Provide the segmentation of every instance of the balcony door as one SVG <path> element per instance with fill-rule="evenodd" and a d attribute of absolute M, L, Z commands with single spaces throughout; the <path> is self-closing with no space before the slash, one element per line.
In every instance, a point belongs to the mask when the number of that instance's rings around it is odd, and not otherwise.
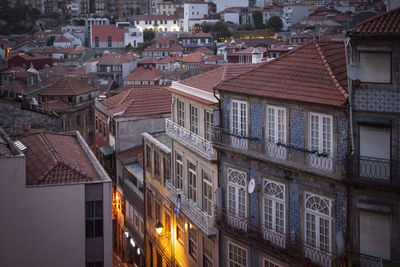
<path fill-rule="evenodd" d="M 360 125 L 360 154 L 359 171 L 360 177 L 364 177 L 371 178 L 379 180 L 390 180 L 390 148 L 391 144 L 390 127 L 377 127 L 362 125 Z"/>
<path fill-rule="evenodd" d="M 247 107 L 247 103 L 243 101 L 232 100 L 231 105 L 231 145 L 236 148 L 244 150 L 247 150 L 248 146 L 248 133 L 247 126 L 248 122 Z"/>
<path fill-rule="evenodd" d="M 309 126 L 310 131 L 309 134 L 309 149 L 311 152 L 309 155 L 309 161 L 310 167 L 321 170 L 326 171 L 332 170 L 332 160 L 333 148 L 332 150 L 333 142 L 332 120 L 332 116 L 326 115 L 321 114 L 311 113 L 309 119 L 310 119 Z"/>
<path fill-rule="evenodd" d="M 247 228 L 246 215 L 247 217 L 247 192 L 246 187 L 247 183 L 246 178 L 246 173 L 236 170 L 228 168 L 227 199 L 227 206 L 229 215 L 228 218 L 228 222 L 235 227 L 241 229 L 246 230 Z"/>

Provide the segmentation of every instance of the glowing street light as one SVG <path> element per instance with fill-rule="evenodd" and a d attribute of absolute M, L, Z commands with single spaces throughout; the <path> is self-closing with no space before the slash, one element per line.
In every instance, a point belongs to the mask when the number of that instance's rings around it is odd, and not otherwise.
<path fill-rule="evenodd" d="M 155 226 L 156 230 L 156 231 L 160 236 L 163 230 L 163 226 L 159 220 Z"/>

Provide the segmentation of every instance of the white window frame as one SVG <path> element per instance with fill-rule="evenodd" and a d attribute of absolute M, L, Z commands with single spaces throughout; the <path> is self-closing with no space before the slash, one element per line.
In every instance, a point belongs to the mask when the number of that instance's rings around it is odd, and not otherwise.
<path fill-rule="evenodd" d="M 176 176 L 175 183 L 175 187 L 180 190 L 183 190 L 183 156 L 181 153 L 177 152 L 175 152 L 175 178 Z M 178 164 L 180 167 L 180 173 L 179 175 Z M 180 161 L 178 158 L 178 154 L 181 159 Z"/>
<path fill-rule="evenodd" d="M 263 258 L 263 267 L 281 267 L 283 266 L 267 258 Z"/>
<path fill-rule="evenodd" d="M 211 180 L 212 179 L 208 172 L 202 170 L 202 191 L 203 189 L 202 196 L 202 210 L 207 213 L 207 214 L 212 216 L 212 198 L 213 188 Z M 208 196 L 207 193 L 208 190 L 204 190 L 206 186 L 207 187 L 211 188 L 211 196 Z M 209 179 L 210 180 L 206 179 L 205 178 L 206 175 Z"/>
<path fill-rule="evenodd" d="M 304 216 L 304 241 L 306 245 L 312 248 L 325 253 L 330 253 L 332 250 L 332 200 L 324 196 L 323 196 L 309 192 L 304 192 L 304 209 L 305 207 Z M 327 234 L 329 248 L 326 251 L 325 249 L 321 250 L 321 234 L 320 230 L 322 225 L 320 225 L 321 220 L 326 220 L 328 223 L 328 236 Z M 309 214 L 310 218 L 314 217 L 315 218 L 314 222 L 315 226 L 315 245 L 308 241 L 309 235 L 307 234 L 308 228 L 307 224 L 308 216 Z M 317 210 L 318 208 L 317 204 L 314 203 L 314 208 L 307 207 L 308 205 L 308 201 L 312 198 L 319 199 L 320 203 L 324 204 L 326 206 L 322 209 L 327 209 L 327 213 L 322 212 Z"/>
<path fill-rule="evenodd" d="M 196 261 L 197 261 L 198 253 L 198 229 L 197 229 L 190 223 L 189 222 L 188 237 L 189 237 L 188 248 L 189 255 Z M 195 248 L 192 248 L 192 252 L 190 248 L 191 246 Z M 190 232 L 193 231 L 192 234 L 194 234 L 194 236 L 190 234 L 192 233 Z M 194 239 L 195 237 L 195 241 Z"/>
<path fill-rule="evenodd" d="M 207 111 L 206 109 L 205 114 L 205 139 L 209 141 L 211 141 L 213 134 L 213 127 L 214 129 L 213 123 L 214 125 L 213 118 L 213 112 Z"/>
<path fill-rule="evenodd" d="M 319 113 L 316 113 L 310 112 L 309 117 L 309 147 L 310 151 L 313 151 L 312 138 L 312 116 L 314 116 L 318 117 L 318 147 L 317 151 L 320 153 L 326 153 L 323 143 L 324 142 L 323 137 L 323 132 L 324 134 L 323 127 L 323 119 L 325 118 L 329 119 L 331 123 L 330 126 L 330 137 L 329 141 L 330 143 L 328 156 L 331 157 L 333 156 L 333 116 Z"/>
<path fill-rule="evenodd" d="M 263 218 L 262 222 L 264 226 L 274 232 L 284 235 L 286 232 L 286 193 L 286 188 L 284 184 L 276 182 L 272 180 L 267 179 L 263 179 Z M 283 218 L 280 218 L 283 220 L 282 231 L 278 231 L 277 226 L 278 213 L 277 206 L 282 204 L 283 208 Z M 271 216 L 271 221 L 267 222 L 265 218 L 266 212 L 265 206 L 266 208 L 266 201 L 271 201 L 271 207 L 272 211 Z M 272 184 L 275 188 L 276 192 L 271 192 L 276 195 L 273 195 L 267 192 L 267 185 Z M 282 194 L 282 198 L 279 197 L 278 194 Z M 277 192 L 277 190 L 281 190 L 281 193 Z"/>
<path fill-rule="evenodd" d="M 199 108 L 191 104 L 190 107 L 190 131 L 198 135 L 199 133 Z"/>
<path fill-rule="evenodd" d="M 247 191 L 247 176 L 245 172 L 236 169 L 230 168 L 228 168 L 227 172 L 227 195 L 226 193 L 227 201 L 227 208 L 229 213 L 235 216 L 242 217 L 247 217 L 247 204 L 248 200 Z M 240 178 L 239 176 L 240 181 L 230 181 L 230 177 L 235 173 L 242 177 Z M 233 201 L 234 207 L 231 207 L 230 200 L 230 190 L 234 190 L 233 195 L 234 197 Z M 244 191 L 244 203 L 240 203 L 240 197 L 239 193 Z M 241 212 L 240 208 L 241 204 L 244 208 Z M 245 213 L 243 214 L 240 213 Z"/>
<path fill-rule="evenodd" d="M 287 133 L 286 129 L 287 125 L 286 108 L 271 105 L 267 105 L 266 108 L 266 138 L 269 142 L 276 143 L 281 143 L 286 144 L 287 138 Z M 283 127 L 281 122 L 279 122 L 280 116 L 279 117 L 279 112 L 283 112 Z M 273 118 L 274 120 L 272 123 L 270 120 L 270 110 L 274 110 Z M 270 124 L 273 123 L 274 125 L 273 130 L 272 128 L 273 135 L 270 135 Z M 283 138 L 279 136 L 281 135 L 279 134 L 283 132 Z M 282 127 L 284 129 L 279 129 Z"/>
<path fill-rule="evenodd" d="M 239 245 L 235 244 L 232 242 L 228 241 L 228 264 L 229 266 L 240 267 L 247 267 L 248 263 L 248 250 L 245 248 Z M 231 256 L 229 255 L 233 254 L 233 251 L 230 250 L 230 246 L 236 247 L 236 248 L 241 250 L 245 252 L 245 258 L 246 262 L 245 265 L 238 263 L 240 262 L 235 261 L 229 257 Z M 238 258 L 238 254 L 234 254 L 236 255 L 236 258 Z"/>
<path fill-rule="evenodd" d="M 188 199 L 196 203 L 197 197 L 197 168 L 196 163 L 193 162 L 189 160 L 187 162 L 187 166 L 188 178 L 187 176 L 188 182 Z M 194 170 L 190 168 L 190 165 L 193 165 L 195 169 Z"/>
<path fill-rule="evenodd" d="M 233 135 L 243 136 L 248 137 L 248 130 L 249 124 L 248 105 L 246 101 L 235 100 L 233 99 L 231 100 L 230 121 L 230 130 Z M 248 144 L 248 140 L 232 136 L 231 140 L 232 146 L 237 147 L 241 149 L 247 149 Z M 237 117 L 237 121 L 234 122 L 235 115 Z M 237 110 L 237 114 L 235 114 L 234 110 Z M 243 119 L 245 120 L 243 123 Z M 237 107 L 234 106 L 237 105 Z"/>
<path fill-rule="evenodd" d="M 185 127 L 185 102 L 178 99 L 177 100 L 177 124 L 182 127 Z"/>

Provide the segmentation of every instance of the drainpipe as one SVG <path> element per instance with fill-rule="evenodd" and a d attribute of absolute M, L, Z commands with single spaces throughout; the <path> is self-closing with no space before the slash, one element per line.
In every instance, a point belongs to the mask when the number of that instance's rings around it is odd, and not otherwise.
<path fill-rule="evenodd" d="M 349 101 L 349 107 L 350 113 L 349 118 L 350 116 L 350 129 L 351 139 L 350 137 L 351 143 L 351 155 L 355 154 L 354 153 L 354 141 L 353 124 L 353 120 L 352 101 L 352 81 L 348 76 L 348 81 Z M 347 69 L 349 65 L 348 50 L 350 47 L 350 64 L 352 61 L 352 48 L 350 43 L 350 39 L 349 39 L 345 41 L 345 51 L 346 65 L 346 69 Z"/>

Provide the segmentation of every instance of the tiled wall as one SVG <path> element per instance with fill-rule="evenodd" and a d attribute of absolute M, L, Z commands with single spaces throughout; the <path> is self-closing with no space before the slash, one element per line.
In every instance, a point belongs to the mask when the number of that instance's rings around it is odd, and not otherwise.
<path fill-rule="evenodd" d="M 384 112 L 400 112 L 400 94 L 395 91 L 386 90 L 366 89 L 359 89 L 354 91 L 354 109 L 362 111 L 363 110 L 369 111 Z"/>
<path fill-rule="evenodd" d="M 338 157 L 342 157 L 346 155 L 348 143 L 349 143 L 349 122 L 347 118 L 343 117 L 339 117 L 337 123 L 337 128 L 338 132 L 337 139 L 337 151 Z"/>
<path fill-rule="evenodd" d="M 305 116 L 304 111 L 291 109 L 290 112 L 290 122 L 289 126 L 290 130 L 289 129 L 290 139 L 290 145 L 297 147 L 303 148 L 305 146 L 304 142 L 304 138 L 305 132 L 304 134 L 305 124 L 304 126 L 305 120 Z"/>
<path fill-rule="evenodd" d="M 262 104 L 259 104 L 251 103 L 250 108 L 250 133 L 252 138 L 258 138 L 261 142 L 263 138 L 263 108 Z"/>

